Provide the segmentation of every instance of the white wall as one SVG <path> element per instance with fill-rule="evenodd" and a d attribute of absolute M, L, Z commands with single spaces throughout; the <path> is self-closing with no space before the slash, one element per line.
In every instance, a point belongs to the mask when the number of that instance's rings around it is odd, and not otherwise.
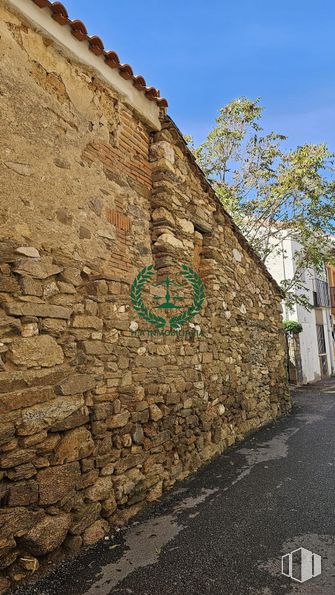
<path fill-rule="evenodd" d="M 310 313 L 299 305 L 298 308 L 297 320 L 302 324 L 303 330 L 299 336 L 300 340 L 302 364 L 303 376 L 303 380 L 305 383 L 319 380 L 321 377 L 320 361 L 318 353 L 318 349 L 316 325 L 315 313 L 313 309 Z"/>
<path fill-rule="evenodd" d="M 335 370 L 335 359 L 334 346 L 334 342 L 332 338 L 332 326 L 333 326 L 331 314 L 331 309 L 323 309 L 323 313 L 325 332 L 326 343 L 327 349 L 327 354 L 328 368 L 329 374 L 334 374 Z"/>
<path fill-rule="evenodd" d="M 309 311 L 301 305 L 295 305 L 290 312 L 283 306 L 283 318 L 297 321 L 302 325 L 303 329 L 299 336 L 300 340 L 303 376 L 304 383 L 318 381 L 321 377 L 321 370 L 318 349 L 316 325 L 316 311 L 313 309 Z M 274 278 L 279 282 L 290 279 L 294 276 L 295 268 L 295 257 L 301 249 L 299 243 L 287 237 L 279 246 L 276 254 L 271 256 L 266 263 L 267 267 Z M 325 334 L 327 352 L 328 370 L 329 374 L 333 373 L 334 361 L 333 343 L 331 339 L 331 327 L 330 316 L 331 312 L 330 308 L 321 308 L 321 316 L 323 321 Z M 306 288 L 305 290 L 299 290 L 299 293 L 307 296 L 309 303 L 313 304 L 314 279 L 317 277 L 313 270 L 306 270 L 303 275 L 303 283 Z M 318 279 L 323 276 L 318 274 Z"/>

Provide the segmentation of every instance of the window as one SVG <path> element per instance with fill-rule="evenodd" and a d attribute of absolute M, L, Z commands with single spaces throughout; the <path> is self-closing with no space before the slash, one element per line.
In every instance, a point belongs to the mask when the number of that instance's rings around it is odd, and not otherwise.
<path fill-rule="evenodd" d="M 325 339 L 324 326 L 321 324 L 317 324 L 316 327 L 317 333 L 318 351 L 319 355 L 321 354 L 325 354 L 326 352 L 326 344 Z"/>
<path fill-rule="evenodd" d="M 192 265 L 193 269 L 197 272 L 199 272 L 201 259 L 201 255 L 203 246 L 203 237 L 202 233 L 196 230 L 195 229 L 194 236 L 194 246 L 193 261 Z"/>
<path fill-rule="evenodd" d="M 202 259 L 208 245 L 212 232 L 210 226 L 202 222 L 194 222 L 194 248 L 192 264 L 193 269 L 198 273 L 200 269 Z"/>
<path fill-rule="evenodd" d="M 335 306 L 335 287 L 330 287 L 331 306 L 334 310 Z"/>
<path fill-rule="evenodd" d="M 322 280 L 318 279 L 314 279 L 314 284 L 313 299 L 315 307 L 330 307 L 329 294 L 328 283 Z"/>

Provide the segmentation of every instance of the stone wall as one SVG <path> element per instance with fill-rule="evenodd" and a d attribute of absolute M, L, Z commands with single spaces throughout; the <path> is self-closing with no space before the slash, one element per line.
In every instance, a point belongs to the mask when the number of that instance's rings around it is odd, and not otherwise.
<path fill-rule="evenodd" d="M 0 554 L 0 591 L 9 578 L 17 582 L 38 568 L 38 564 L 97 541 L 114 525 L 121 524 L 148 502 L 246 434 L 289 410 L 280 309 L 281 298 L 276 286 L 225 213 L 194 162 L 174 124 L 166 117 L 159 132 L 150 130 L 136 112 L 86 68 L 65 58 L 55 45 L 2 5 L 0 9 L 0 144 L 0 222 L 1 238 L 0 261 Z M 161 276 L 186 262 L 195 268 L 205 284 L 206 303 L 193 323 L 201 328 L 200 336 L 184 337 L 133 333 L 129 326 L 136 321 L 142 331 L 153 328 L 137 316 L 131 305 L 130 284 L 141 268 L 154 262 Z"/>

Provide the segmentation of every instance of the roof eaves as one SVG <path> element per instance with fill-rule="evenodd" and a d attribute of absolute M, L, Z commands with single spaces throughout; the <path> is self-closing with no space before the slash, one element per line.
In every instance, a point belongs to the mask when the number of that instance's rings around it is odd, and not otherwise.
<path fill-rule="evenodd" d="M 52 2 L 49 0 L 30 0 L 41 9 L 48 8 L 53 19 L 61 26 L 69 26 L 74 37 L 80 41 L 88 43 L 89 50 L 98 56 L 103 56 L 106 64 L 113 69 L 117 69 L 121 77 L 126 80 L 130 80 L 138 91 L 143 92 L 149 101 L 155 102 L 158 106 L 165 113 L 168 103 L 166 99 L 160 96 L 160 91 L 154 87 L 147 86 L 144 78 L 139 75 L 134 75 L 133 71 L 130 65 L 121 63 L 116 52 L 105 50 L 103 42 L 97 35 L 89 36 L 85 25 L 82 21 L 77 19 L 73 20 L 69 19 L 68 13 L 64 5 L 59 2 Z"/>

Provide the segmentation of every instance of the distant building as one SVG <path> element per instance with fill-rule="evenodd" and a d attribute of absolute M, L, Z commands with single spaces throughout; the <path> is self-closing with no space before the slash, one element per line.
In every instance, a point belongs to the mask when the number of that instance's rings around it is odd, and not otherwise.
<path fill-rule="evenodd" d="M 294 345 L 288 344 L 291 359 L 290 380 L 297 383 L 304 383 L 313 382 L 331 375 L 334 370 L 334 355 L 333 324 L 332 313 L 335 318 L 335 303 L 334 299 L 335 285 L 335 268 L 333 268 L 332 279 L 333 313 L 331 306 L 330 293 L 326 269 L 320 273 L 308 268 L 303 273 L 301 280 L 305 288 L 296 291 L 305 295 L 312 307 L 310 311 L 301 305 L 297 304 L 290 310 L 283 304 L 283 314 L 284 320 L 294 320 L 300 323 L 303 329 L 301 333 L 295 337 Z M 274 278 L 279 282 L 293 278 L 296 271 L 297 256 L 301 249 L 301 245 L 291 238 L 282 240 L 278 253 L 270 258 L 267 267 Z"/>
<path fill-rule="evenodd" d="M 326 270 L 327 268 L 327 277 L 329 288 L 331 308 L 332 320 L 332 325 L 333 343 L 335 340 L 335 266 L 333 265 L 327 265 Z"/>

